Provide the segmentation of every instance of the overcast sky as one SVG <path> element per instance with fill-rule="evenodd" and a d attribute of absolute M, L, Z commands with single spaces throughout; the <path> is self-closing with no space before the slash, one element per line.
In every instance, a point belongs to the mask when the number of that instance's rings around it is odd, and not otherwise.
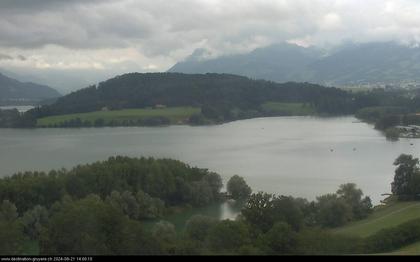
<path fill-rule="evenodd" d="M 72 0 L 0 0 L 0 68 L 73 71 L 78 70 L 117 72 L 134 71 L 165 71 L 177 61 L 182 60 L 198 48 L 206 48 L 215 56 L 225 54 L 244 52 L 274 43 L 287 41 L 304 45 L 330 46 L 345 41 L 361 42 L 394 40 L 410 44 L 420 43 L 420 0 L 397 0 L 393 1 L 375 0 Z"/>

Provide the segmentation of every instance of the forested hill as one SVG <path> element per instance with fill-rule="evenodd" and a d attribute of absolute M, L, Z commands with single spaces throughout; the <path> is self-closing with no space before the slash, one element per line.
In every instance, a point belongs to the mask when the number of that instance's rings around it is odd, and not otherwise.
<path fill-rule="evenodd" d="M 240 76 L 224 74 L 194 74 L 168 73 L 130 73 L 110 79 L 95 86 L 82 89 L 60 98 L 54 104 L 37 109 L 36 117 L 96 111 L 104 109 L 113 110 L 128 108 L 143 108 L 163 105 L 167 107 L 182 106 L 190 106 L 199 107 L 208 106 L 225 110 L 258 110 L 264 102 L 271 101 L 293 103 L 307 103 L 316 107 L 319 112 L 339 114 L 351 111 L 350 105 L 351 95 L 341 90 L 334 88 L 329 88 L 307 83 L 286 83 L 282 84 L 260 80 L 254 80 Z"/>
<path fill-rule="evenodd" d="M 24 83 L 8 77 L 0 73 L 0 103 L 7 103 L 11 101 L 39 101 L 52 98 L 58 97 L 61 95 L 55 90 L 47 86 L 33 83 Z"/>

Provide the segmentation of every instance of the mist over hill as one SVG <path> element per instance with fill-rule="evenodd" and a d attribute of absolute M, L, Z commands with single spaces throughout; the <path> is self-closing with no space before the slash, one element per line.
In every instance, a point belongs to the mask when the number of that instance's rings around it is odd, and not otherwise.
<path fill-rule="evenodd" d="M 420 48 L 406 46 L 393 42 L 357 44 L 347 44 L 327 51 L 312 47 L 306 48 L 291 44 L 279 44 L 257 49 L 249 53 L 237 55 L 226 56 L 210 59 L 199 59 L 197 52 L 185 60 L 174 65 L 168 72 L 199 73 L 229 73 L 247 76 L 252 78 L 269 80 L 279 82 L 296 81 L 317 83 L 326 85 L 347 86 L 370 85 L 385 85 L 414 86 L 420 82 Z"/>

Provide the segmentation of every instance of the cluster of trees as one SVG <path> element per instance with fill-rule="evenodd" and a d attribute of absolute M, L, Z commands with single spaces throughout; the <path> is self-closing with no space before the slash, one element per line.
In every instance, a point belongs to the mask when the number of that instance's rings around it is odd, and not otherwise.
<path fill-rule="evenodd" d="M 138 203 L 146 203 L 144 193 L 136 194 L 114 192 L 104 199 L 96 194 L 90 194 L 82 198 L 73 198 L 67 195 L 48 208 L 37 205 L 20 215 L 15 205 L 7 200 L 3 200 L 0 210 L 0 253 L 10 255 L 22 254 L 24 241 L 33 240 L 39 243 L 40 255 L 160 255 L 164 254 L 183 255 L 234 254 L 248 255 L 279 254 L 325 254 L 354 252 L 361 240 L 332 234 L 313 225 L 308 225 L 303 212 L 308 212 L 308 203 L 303 200 L 284 196 L 278 197 L 262 193 L 254 194 L 250 196 L 246 206 L 237 220 L 227 220 L 219 221 L 213 218 L 199 215 L 191 217 L 186 224 L 184 232 L 178 233 L 170 222 L 161 221 L 156 223 L 150 228 L 146 228 L 141 222 L 143 212 L 153 205 L 146 207 Z"/>
<path fill-rule="evenodd" d="M 389 252 L 420 240 L 420 221 L 416 219 L 397 226 L 381 230 L 366 238 L 338 234 L 324 229 L 343 225 L 349 221 L 362 219 L 372 212 L 372 207 L 369 197 L 363 197 L 363 192 L 352 183 L 341 185 L 335 194 L 329 194 L 319 197 L 314 201 L 310 202 L 304 199 L 287 196 L 277 196 L 261 192 L 253 194 L 249 197 L 239 216 L 235 221 L 229 220 L 218 221 L 212 218 L 200 215 L 193 216 L 187 223 L 184 231 L 176 240 L 178 245 L 173 242 L 174 254 L 219 254 L 242 255 L 255 255 L 304 254 L 318 255 L 333 254 L 360 254 Z M 406 172 L 418 164 L 418 160 L 401 156 L 395 161 L 398 166 L 396 176 L 400 176 L 402 168 Z M 231 181 L 238 181 L 241 179 L 235 178 Z M 401 166 L 402 162 L 406 162 L 405 166 Z"/>
<path fill-rule="evenodd" d="M 290 225 L 293 229 L 297 230 L 304 227 L 318 227 L 329 228 L 341 226 L 351 221 L 363 219 L 369 215 L 372 210 L 372 205 L 369 197 L 363 197 L 363 192 L 352 183 L 341 185 L 335 194 L 329 194 L 317 197 L 316 201 L 309 202 L 305 199 L 295 198 L 288 196 L 277 196 L 261 192 L 252 195 L 242 211 L 242 214 L 247 221 L 257 228 L 264 232 L 268 230 L 277 222 L 284 222 Z"/>
<path fill-rule="evenodd" d="M 40 253 L 46 255 L 134 255 L 162 254 L 159 243 L 144 228 L 138 220 L 131 219 L 124 214 L 122 210 L 103 200 L 97 195 L 92 194 L 77 200 L 66 197 L 56 202 L 48 210 L 40 206 L 36 206 L 19 217 L 14 204 L 4 200 L 0 206 L 0 255 L 22 255 L 24 241 L 34 240 L 39 243 Z"/>
<path fill-rule="evenodd" d="M 197 215 L 189 220 L 182 235 L 183 243 L 188 243 L 192 246 L 191 250 L 197 254 L 261 255 L 283 255 L 298 254 L 302 255 L 307 254 L 338 254 L 355 253 L 362 250 L 359 247 L 360 239 L 333 234 L 323 229 L 312 227 L 305 227 L 296 229 L 291 225 L 286 222 L 280 220 L 265 230 L 264 231 L 260 228 L 251 223 L 243 216 L 236 220 L 228 220 L 218 221 L 208 217 Z"/>
<path fill-rule="evenodd" d="M 391 189 L 393 194 L 398 197 L 399 200 L 420 200 L 420 174 L 419 159 L 415 158 L 411 155 L 402 154 L 395 160 L 394 165 L 397 166 L 395 173 L 394 179 L 391 185 Z"/>
<path fill-rule="evenodd" d="M 398 138 L 400 134 L 394 126 L 401 125 L 420 125 L 420 116 L 416 114 L 420 108 L 420 94 L 419 90 L 402 90 L 395 89 L 391 90 L 375 89 L 361 94 L 360 100 L 364 100 L 364 104 L 355 114 L 358 118 L 370 123 L 374 124 L 376 129 L 383 131 L 388 138 L 394 139 Z"/>
<path fill-rule="evenodd" d="M 104 161 L 75 167 L 70 170 L 53 170 L 47 173 L 41 172 L 27 172 L 0 179 L 0 254 L 21 254 L 23 242 L 29 240 L 38 241 L 42 254 L 161 254 L 160 245 L 153 244 L 153 237 L 141 226 L 140 221 L 161 218 L 169 213 L 173 207 L 198 206 L 209 205 L 225 197 L 219 192 L 223 186 L 221 176 L 205 169 L 194 168 L 176 160 L 147 158 L 132 158 L 116 156 Z"/>
<path fill-rule="evenodd" d="M 6 199 L 14 203 L 20 213 L 24 212 L 37 205 L 41 205 L 48 208 L 67 195 L 73 198 L 79 199 L 91 194 L 97 194 L 103 199 L 113 195 L 114 190 L 124 195 L 126 191 L 130 192 L 138 199 L 139 195 L 145 195 L 162 200 L 168 206 L 186 205 L 199 206 L 207 205 L 219 200 L 222 181 L 219 174 L 207 170 L 191 167 L 179 161 L 167 159 L 141 158 L 133 158 L 118 156 L 109 158 L 108 160 L 85 165 L 80 165 L 68 170 L 53 170 L 47 173 L 43 172 L 24 172 L 0 179 L 0 200 Z"/>

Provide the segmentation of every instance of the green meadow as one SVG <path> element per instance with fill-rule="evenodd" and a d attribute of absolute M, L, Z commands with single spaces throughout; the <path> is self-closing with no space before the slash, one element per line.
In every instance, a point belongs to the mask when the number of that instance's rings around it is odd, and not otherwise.
<path fill-rule="evenodd" d="M 84 123 L 88 123 L 92 126 L 99 119 L 104 120 L 104 125 L 108 125 L 112 122 L 117 123 L 122 123 L 125 121 L 131 121 L 135 122 L 149 118 L 158 117 L 164 117 L 170 120 L 170 124 L 183 124 L 192 115 L 200 113 L 200 108 L 190 107 L 170 107 L 166 108 L 160 108 L 154 109 L 150 108 L 144 109 L 129 109 L 105 111 L 98 111 L 85 113 L 71 114 L 52 116 L 37 119 L 37 127 L 49 127 L 58 126 L 67 121 L 79 119 Z"/>
<path fill-rule="evenodd" d="M 292 103 L 270 102 L 266 102 L 261 105 L 262 108 L 265 112 L 277 115 L 303 116 L 310 115 L 315 115 L 316 111 L 314 107 L 308 104 L 300 103 Z"/>

